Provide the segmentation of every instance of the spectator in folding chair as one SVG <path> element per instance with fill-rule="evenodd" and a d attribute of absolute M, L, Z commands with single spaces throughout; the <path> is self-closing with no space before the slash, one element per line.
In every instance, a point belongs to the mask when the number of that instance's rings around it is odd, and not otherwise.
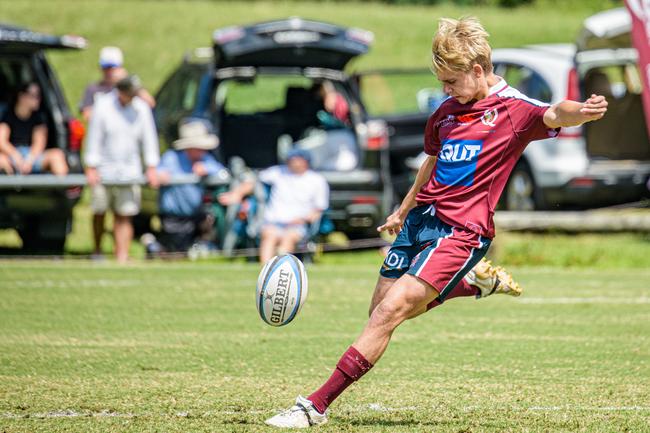
<path fill-rule="evenodd" d="M 211 151 L 217 148 L 219 141 L 217 136 L 211 132 L 210 124 L 201 119 L 189 119 L 179 126 L 179 139 L 173 142 L 173 148 L 165 152 L 157 169 L 158 176 L 161 186 L 159 194 L 159 209 L 162 229 L 159 240 L 164 252 L 186 252 L 197 241 L 211 242 L 214 218 L 203 205 L 203 198 L 206 188 L 201 184 L 190 184 L 170 185 L 170 180 L 177 175 L 195 174 L 201 178 L 217 174 L 227 169 L 217 161 Z"/>
<path fill-rule="evenodd" d="M 286 165 L 274 166 L 261 171 L 258 176 L 259 181 L 270 186 L 270 196 L 264 210 L 259 251 L 260 262 L 264 263 L 276 254 L 295 252 L 298 244 L 310 234 L 311 226 L 315 223 L 320 221 L 323 213 L 329 207 L 329 187 L 324 177 L 320 174 L 310 169 L 310 156 L 308 152 L 298 149 L 293 149 L 287 155 Z M 254 191 L 255 185 L 254 180 L 247 180 L 228 192 L 224 193 L 219 196 L 220 203 L 226 206 L 239 203 Z"/>

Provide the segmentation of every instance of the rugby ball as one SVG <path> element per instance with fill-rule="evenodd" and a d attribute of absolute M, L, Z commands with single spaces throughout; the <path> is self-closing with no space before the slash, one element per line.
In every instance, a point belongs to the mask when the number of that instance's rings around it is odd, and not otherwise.
<path fill-rule="evenodd" d="M 258 278 L 256 294 L 256 302 L 259 315 L 266 323 L 272 326 L 284 326 L 293 320 L 300 310 L 307 297 L 308 291 L 307 275 L 303 263 L 291 253 L 272 257 L 263 267 Z"/>

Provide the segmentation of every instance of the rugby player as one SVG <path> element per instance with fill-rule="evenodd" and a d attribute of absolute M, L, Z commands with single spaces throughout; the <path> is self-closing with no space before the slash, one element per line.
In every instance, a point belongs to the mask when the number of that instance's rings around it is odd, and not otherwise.
<path fill-rule="evenodd" d="M 506 273 L 481 260 L 495 234 L 493 219 L 496 204 L 519 157 L 529 142 L 556 136 L 561 127 L 575 126 L 602 118 L 607 110 L 607 102 L 602 95 L 591 95 L 585 102 L 565 101 L 550 105 L 526 97 L 493 73 L 488 35 L 477 19 L 469 17 L 458 20 L 442 18 L 432 44 L 433 70 L 449 97 L 429 119 L 426 126 L 424 149 L 427 157 L 417 174 L 414 184 L 400 206 L 378 230 L 398 235 L 382 266 L 371 304 L 369 320 L 361 334 L 340 358 L 332 375 L 320 388 L 306 398 L 299 396 L 291 408 L 267 420 L 267 424 L 278 427 L 299 428 L 327 423 L 327 408 L 349 385 L 358 380 L 374 366 L 383 354 L 395 329 L 405 320 L 413 318 L 453 297 L 469 296 L 484 297 L 495 292 L 514 294 L 519 290 Z"/>

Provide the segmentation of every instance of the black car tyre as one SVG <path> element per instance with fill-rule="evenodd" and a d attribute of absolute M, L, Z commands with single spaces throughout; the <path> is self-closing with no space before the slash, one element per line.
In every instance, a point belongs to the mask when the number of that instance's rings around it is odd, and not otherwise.
<path fill-rule="evenodd" d="M 511 174 L 501 200 L 502 207 L 507 210 L 518 211 L 528 211 L 544 209 L 545 207 L 541 192 L 537 186 L 533 175 L 528 165 L 525 161 L 521 160 L 517 164 Z"/>
<path fill-rule="evenodd" d="M 48 220 L 35 217 L 27 217 L 25 220 L 25 226 L 18 229 L 18 233 L 22 240 L 23 245 L 22 248 L 23 253 L 36 254 L 61 255 L 64 253 L 64 249 L 66 238 L 66 221 L 61 222 Z M 60 226 L 59 232 L 50 233 L 47 237 L 42 235 L 40 229 L 40 224 L 47 224 L 51 226 Z"/>

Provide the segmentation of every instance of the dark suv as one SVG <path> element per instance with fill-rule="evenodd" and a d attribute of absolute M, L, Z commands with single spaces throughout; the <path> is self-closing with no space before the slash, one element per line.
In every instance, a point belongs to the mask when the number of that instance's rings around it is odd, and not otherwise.
<path fill-rule="evenodd" d="M 39 84 L 42 93 L 41 110 L 46 117 L 48 130 L 47 148 L 61 148 L 66 155 L 70 173 L 82 173 L 79 154 L 84 132 L 83 124 L 72 116 L 59 83 L 44 54 L 44 49 L 82 49 L 87 44 L 83 38 L 72 36 L 55 36 L 33 32 L 23 28 L 0 24 L 0 115 L 10 108 L 11 97 L 22 83 L 33 81 Z M 66 236 L 72 226 L 72 209 L 79 199 L 81 192 L 81 187 L 33 186 L 28 180 L 28 176 L 0 176 L 0 228 L 16 228 L 22 240 L 24 249 L 31 252 L 40 251 L 59 253 L 63 251 Z"/>
<path fill-rule="evenodd" d="M 329 182 L 331 190 L 329 217 L 337 228 L 352 237 L 376 236 L 375 228 L 393 206 L 394 196 L 390 179 L 388 147 L 388 128 L 383 120 L 369 118 L 359 96 L 357 84 L 344 70 L 349 61 L 367 52 L 373 37 L 371 32 L 296 18 L 291 18 L 247 26 L 228 27 L 213 32 L 213 48 L 198 49 L 184 60 L 163 85 L 157 95 L 156 122 L 164 142 L 170 143 L 176 138 L 178 121 L 186 117 L 201 117 L 211 120 L 220 138 L 220 145 L 216 152 L 219 159 L 227 164 L 233 156 L 242 158 L 247 166 L 254 169 L 262 169 L 281 162 L 284 148 L 304 136 L 306 131 L 318 129 L 317 113 L 320 107 L 314 103 L 313 89 L 327 80 L 349 105 L 349 121 L 344 129 L 353 142 L 355 159 L 342 168 L 317 162 L 313 168 L 321 172 Z"/>

